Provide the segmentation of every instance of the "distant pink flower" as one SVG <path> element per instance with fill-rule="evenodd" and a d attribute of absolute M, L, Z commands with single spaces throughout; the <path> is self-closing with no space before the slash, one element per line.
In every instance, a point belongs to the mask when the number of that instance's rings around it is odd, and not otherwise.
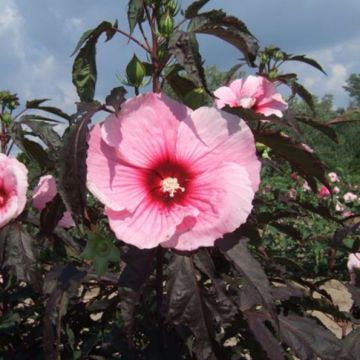
<path fill-rule="evenodd" d="M 349 272 L 352 272 L 356 270 L 356 269 L 360 269 L 360 254 L 358 251 L 357 253 L 353 253 L 349 254 L 347 265 Z"/>
<path fill-rule="evenodd" d="M 345 210 L 345 206 L 341 203 L 338 201 L 337 202 L 335 208 L 336 211 L 339 212 L 343 212 Z"/>
<path fill-rule="evenodd" d="M 355 194 L 351 192 L 346 192 L 348 193 L 344 194 L 343 198 L 346 203 L 349 203 L 354 201 L 358 199 L 358 196 Z"/>
<path fill-rule="evenodd" d="M 343 212 L 342 215 L 344 217 L 349 217 L 353 215 L 353 212 L 349 210 L 347 210 Z"/>
<path fill-rule="evenodd" d="M 283 99 L 280 93 L 279 94 L 272 82 L 261 76 L 254 76 L 250 75 L 245 79 L 238 79 L 234 81 L 228 86 L 224 86 L 217 89 L 214 94 L 218 99 L 215 101 L 218 108 L 222 108 L 226 105 L 233 107 L 241 107 L 254 110 L 254 111 L 268 116 L 273 114 L 279 117 L 283 116 L 283 111 L 287 109 L 288 105 Z"/>
<path fill-rule="evenodd" d="M 328 176 L 331 182 L 338 182 L 340 181 L 337 174 L 335 172 L 332 172 L 328 173 Z"/>
<path fill-rule="evenodd" d="M 334 194 L 338 194 L 340 192 L 340 188 L 337 186 L 336 186 L 332 189 Z"/>
<path fill-rule="evenodd" d="M 40 211 L 45 208 L 47 203 L 49 202 L 56 196 L 57 192 L 56 181 L 52 175 L 48 175 L 40 177 L 38 185 L 34 188 L 33 192 L 32 201 L 32 206 L 36 209 Z M 75 225 L 73 220 L 69 211 L 65 211 L 63 216 L 58 223 L 58 226 L 65 228 L 71 227 Z"/>
<path fill-rule="evenodd" d="M 308 192 L 311 191 L 311 187 L 309 185 L 307 181 L 304 181 L 302 188 L 304 192 Z"/>
<path fill-rule="evenodd" d="M 328 188 L 324 185 L 324 187 L 323 185 L 319 191 L 319 197 L 324 198 L 326 198 L 330 196 L 331 194 Z"/>
<path fill-rule="evenodd" d="M 26 202 L 26 193 L 28 186 L 28 177 L 27 179 L 28 172 L 26 167 L 15 158 L 10 158 L 3 154 L 0 154 L 0 229 L 19 215 L 24 209 Z"/>
<path fill-rule="evenodd" d="M 89 190 L 105 205 L 105 212 L 109 219 L 109 223 L 117 238 L 141 248 L 151 248 L 160 245 L 181 250 L 192 250 L 202 246 L 213 246 L 215 240 L 232 231 L 245 222 L 252 208 L 252 201 L 260 183 L 260 163 L 256 156 L 255 142 L 251 131 L 244 121 L 232 115 L 213 108 L 203 107 L 193 111 L 164 95 L 149 93 L 124 102 L 120 114 L 107 117 L 103 123 L 95 125 L 90 133 L 87 163 L 87 181 Z"/>

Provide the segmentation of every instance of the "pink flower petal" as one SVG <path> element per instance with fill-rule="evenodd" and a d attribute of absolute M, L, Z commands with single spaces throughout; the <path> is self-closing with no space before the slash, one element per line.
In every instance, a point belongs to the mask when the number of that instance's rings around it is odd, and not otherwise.
<path fill-rule="evenodd" d="M 44 209 L 47 203 L 53 199 L 57 193 L 56 182 L 52 175 L 47 175 L 41 177 L 37 186 L 34 188 L 32 198 L 32 205 L 35 209 L 40 210 Z"/>
<path fill-rule="evenodd" d="M 38 185 L 34 188 L 32 198 L 32 206 L 36 209 L 40 211 L 44 209 L 49 202 L 53 200 L 57 193 L 57 189 L 56 182 L 55 178 L 51 175 L 47 175 L 40 177 Z M 61 227 L 66 228 L 73 227 L 75 224 L 72 218 L 70 211 L 66 210 L 63 216 L 59 221 L 57 225 Z"/>
<path fill-rule="evenodd" d="M 102 138 L 108 145 L 115 148 L 124 160 L 134 165 L 142 167 L 150 167 L 154 159 L 167 158 L 174 152 L 178 120 L 184 118 L 190 111 L 190 110 L 164 95 L 149 93 L 137 97 L 126 102 L 122 107 L 119 116 L 111 115 L 106 119 L 102 128 Z"/>
<path fill-rule="evenodd" d="M 89 147 L 87 161 L 87 185 L 90 191 L 106 206 L 115 211 L 121 211 L 126 209 L 133 212 L 146 195 L 146 190 L 143 185 L 143 179 L 141 169 L 124 162 L 119 156 L 117 152 L 114 148 L 107 145 L 101 138 L 101 127 L 97 123 L 90 132 L 90 137 L 88 141 Z"/>
<path fill-rule="evenodd" d="M 160 245 L 186 251 L 194 250 L 201 246 L 213 246 L 216 239 L 220 238 L 225 234 L 233 231 L 245 222 L 252 209 L 252 201 L 254 197 L 254 192 L 251 187 L 251 182 L 245 168 L 234 163 L 226 163 L 220 166 L 200 175 L 194 182 L 194 190 L 189 201 L 191 205 L 199 210 L 199 214 L 195 221 L 189 222 L 190 224 L 187 231 L 180 227 L 174 236 L 166 242 Z"/>
<path fill-rule="evenodd" d="M 192 113 L 179 125 L 178 138 L 176 146 L 176 153 L 179 158 L 185 159 L 193 164 L 197 171 L 201 171 L 221 165 L 225 161 L 236 163 L 245 167 L 251 180 L 253 190 L 257 191 L 260 181 L 260 173 L 261 163 L 257 158 L 254 138 L 250 129 L 244 121 L 233 115 L 213 108 L 202 107 Z"/>
<path fill-rule="evenodd" d="M 16 159 L 8 157 L 4 154 L 0 154 L 0 228 L 2 227 L 15 218 L 22 212 L 26 204 L 26 194 L 28 186 L 27 173 L 28 173 L 26 167 Z"/>
<path fill-rule="evenodd" d="M 175 205 L 170 208 L 159 208 L 159 204 L 147 198 L 138 207 L 133 214 L 127 211 L 116 212 L 109 208 L 105 208 L 105 213 L 109 219 L 109 223 L 117 238 L 125 241 L 142 249 L 147 248 L 152 248 L 169 239 L 175 234 L 177 226 L 182 223 L 185 218 L 198 216 L 199 212 L 196 208 L 190 206 L 182 207 L 184 206 Z"/>
<path fill-rule="evenodd" d="M 236 95 L 232 89 L 226 86 L 223 86 L 214 91 L 214 95 L 219 99 L 215 99 L 216 106 L 220 109 L 228 105 L 232 107 L 237 107 L 238 105 L 237 99 Z"/>

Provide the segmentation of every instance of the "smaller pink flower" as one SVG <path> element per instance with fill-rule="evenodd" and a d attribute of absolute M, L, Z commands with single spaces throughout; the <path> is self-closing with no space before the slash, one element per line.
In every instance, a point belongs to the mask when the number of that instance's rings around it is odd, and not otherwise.
<path fill-rule="evenodd" d="M 349 203 L 354 201 L 358 199 L 358 196 L 355 194 L 351 192 L 346 192 L 348 193 L 344 194 L 343 198 L 346 203 Z"/>
<path fill-rule="evenodd" d="M 337 174 L 335 172 L 332 172 L 328 173 L 328 176 L 331 182 L 338 182 L 340 181 Z"/>
<path fill-rule="evenodd" d="M 356 269 L 360 269 L 360 254 L 359 252 L 357 253 L 351 253 L 348 258 L 347 267 L 350 273 L 351 272 L 352 272 L 356 270 Z"/>
<path fill-rule="evenodd" d="M 324 185 L 324 187 L 323 185 L 319 191 L 319 197 L 322 198 L 326 198 L 330 196 L 331 194 L 329 189 Z"/>
<path fill-rule="evenodd" d="M 311 187 L 309 185 L 307 181 L 304 181 L 302 188 L 304 192 L 308 192 L 311 191 Z"/>
<path fill-rule="evenodd" d="M 0 153 L 0 229 L 19 215 L 23 210 L 26 204 L 26 193 L 28 186 L 28 178 L 27 180 L 28 171 L 26 167 L 15 158 L 10 158 L 5 155 Z"/>
<path fill-rule="evenodd" d="M 56 181 L 52 175 L 41 176 L 38 185 L 33 189 L 32 204 L 34 208 L 40 211 L 45 208 L 47 203 L 49 202 L 56 196 L 57 192 Z M 63 216 L 58 223 L 58 226 L 65 228 L 71 227 L 75 225 L 70 212 L 66 211 Z"/>
<path fill-rule="evenodd" d="M 340 188 L 337 186 L 336 185 L 333 189 L 333 193 L 336 194 L 338 194 L 340 192 Z"/>
<path fill-rule="evenodd" d="M 353 215 L 353 212 L 349 210 L 347 210 L 343 212 L 342 215 L 344 217 L 349 217 Z"/>
<path fill-rule="evenodd" d="M 335 207 L 335 209 L 337 212 L 341 212 L 345 211 L 345 207 L 342 203 L 341 204 L 338 200 Z"/>
<path fill-rule="evenodd" d="M 287 109 L 288 105 L 283 99 L 280 93 L 279 94 L 272 82 L 261 76 L 254 76 L 250 75 L 245 79 L 238 79 L 234 81 L 228 86 L 224 86 L 217 89 L 213 94 L 219 99 L 215 100 L 217 107 L 221 109 L 227 105 L 231 107 L 238 107 L 240 106 L 247 109 L 253 109 L 255 112 L 263 114 L 266 116 L 275 115 L 279 117 L 283 116 L 283 111 Z"/>

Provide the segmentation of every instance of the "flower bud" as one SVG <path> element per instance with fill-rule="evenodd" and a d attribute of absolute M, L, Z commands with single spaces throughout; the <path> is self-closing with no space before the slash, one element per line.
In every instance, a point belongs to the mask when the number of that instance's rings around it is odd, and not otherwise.
<path fill-rule="evenodd" d="M 146 74 L 146 70 L 142 62 L 137 58 L 135 54 L 127 66 L 126 68 L 127 80 L 129 84 L 130 85 L 136 87 L 140 87 Z"/>
<path fill-rule="evenodd" d="M 276 51 L 274 55 L 274 60 L 277 61 L 282 61 L 283 59 L 283 55 L 281 51 Z"/>
<path fill-rule="evenodd" d="M 169 13 L 168 11 L 161 16 L 158 26 L 159 31 L 163 36 L 167 38 L 172 34 L 174 27 L 174 21 L 172 17 Z"/>
<path fill-rule="evenodd" d="M 11 122 L 12 118 L 9 112 L 4 112 L 1 116 L 2 122 L 7 125 L 9 125 Z"/>
<path fill-rule="evenodd" d="M 176 0 L 170 0 L 168 1 L 166 6 L 170 13 L 170 14 L 174 15 L 176 11 L 177 7 L 177 3 Z"/>

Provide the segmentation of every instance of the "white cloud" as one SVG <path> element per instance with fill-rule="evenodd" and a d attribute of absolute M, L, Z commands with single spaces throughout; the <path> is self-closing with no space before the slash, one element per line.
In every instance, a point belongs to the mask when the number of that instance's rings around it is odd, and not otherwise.
<path fill-rule="evenodd" d="M 349 100 L 348 95 L 343 88 L 347 79 L 351 73 L 359 72 L 358 61 L 360 57 L 360 38 L 352 38 L 345 42 L 334 46 L 310 52 L 307 56 L 317 60 L 327 73 L 327 76 L 309 66 L 302 64 L 298 64 L 292 63 L 287 65 L 286 70 L 298 73 L 300 81 L 311 91 L 320 97 L 328 93 L 334 94 L 334 102 L 336 106 L 343 107 L 347 106 Z"/>

